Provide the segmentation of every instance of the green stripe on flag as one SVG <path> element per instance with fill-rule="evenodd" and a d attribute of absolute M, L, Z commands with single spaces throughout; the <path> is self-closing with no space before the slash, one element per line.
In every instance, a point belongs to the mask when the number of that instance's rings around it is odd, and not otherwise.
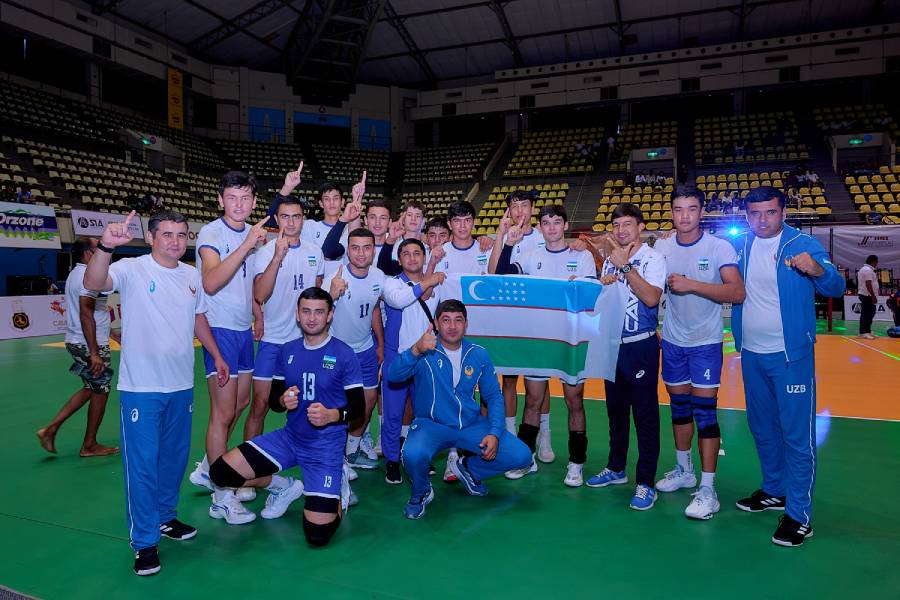
<path fill-rule="evenodd" d="M 589 342 L 582 342 L 574 346 L 562 341 L 525 338 L 493 337 L 466 337 L 472 342 L 482 346 L 488 351 L 495 366 L 509 368 L 556 369 L 573 376 L 584 369 Z"/>

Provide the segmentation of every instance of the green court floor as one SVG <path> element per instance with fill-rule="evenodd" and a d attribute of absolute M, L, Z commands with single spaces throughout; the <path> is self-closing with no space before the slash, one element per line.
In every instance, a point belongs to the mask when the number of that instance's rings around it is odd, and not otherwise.
<path fill-rule="evenodd" d="M 710 522 L 689 521 L 681 514 L 691 497 L 687 490 L 661 497 L 655 508 L 645 514 L 627 509 L 633 487 L 567 489 L 562 482 L 566 463 L 565 407 L 554 399 L 552 418 L 556 462 L 517 482 L 492 479 L 488 498 L 469 498 L 459 486 L 435 482 L 436 498 L 424 519 L 415 523 L 401 516 L 409 486 L 386 486 L 382 472 L 362 473 L 354 486 L 361 503 L 347 515 L 331 547 L 312 551 L 302 540 L 299 502 L 281 520 L 231 527 L 206 516 L 210 497 L 184 480 L 179 517 L 201 529 L 194 541 L 161 543 L 162 573 L 149 579 L 133 576 L 124 513 L 122 469 L 119 457 L 80 459 L 77 455 L 84 424 L 83 412 L 65 424 L 57 439 L 58 456 L 50 456 L 39 447 L 34 432 L 48 421 L 76 386 L 65 349 L 41 346 L 57 337 L 0 342 L 0 435 L 9 473 L 0 504 L 0 584 L 42 598 L 448 598 L 544 598 L 559 594 L 571 598 L 844 598 L 897 597 L 900 586 L 900 519 L 895 507 L 900 469 L 900 423 L 835 418 L 819 420 L 819 474 L 814 517 L 815 537 L 796 550 L 777 547 L 770 542 L 778 514 L 745 514 L 732 507 L 735 500 L 759 487 L 759 468 L 743 411 L 720 411 L 726 455 L 720 459 L 718 490 L 723 510 Z M 589 472 L 604 467 L 608 437 L 603 402 L 588 404 Z M 192 457 L 200 459 L 208 410 L 206 392 L 198 370 Z M 118 396 L 113 392 L 99 441 L 117 444 Z M 662 406 L 663 441 L 660 474 L 673 462 L 667 407 Z M 272 414 L 266 423 L 269 429 L 279 426 L 283 417 Z M 263 495 L 250 507 L 259 511 Z"/>

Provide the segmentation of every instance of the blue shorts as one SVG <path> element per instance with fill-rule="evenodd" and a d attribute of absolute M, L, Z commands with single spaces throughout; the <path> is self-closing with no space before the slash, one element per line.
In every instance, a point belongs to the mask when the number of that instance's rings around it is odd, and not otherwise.
<path fill-rule="evenodd" d="M 282 471 L 298 465 L 301 469 L 305 495 L 332 498 L 340 498 L 342 480 L 345 443 L 335 444 L 332 451 L 325 451 L 319 446 L 300 440 L 284 427 L 258 436 L 247 442 L 259 451 Z"/>
<path fill-rule="evenodd" d="M 235 378 L 240 374 L 254 373 L 254 342 L 251 330 L 239 331 L 215 327 L 211 327 L 212 334 L 223 358 L 228 365 L 231 378 Z M 204 347 L 203 354 L 207 378 L 216 375 L 216 371 L 213 358 Z"/>
<path fill-rule="evenodd" d="M 714 388 L 719 387 L 723 362 L 723 346 L 722 342 L 692 347 L 682 347 L 667 341 L 662 340 L 662 381 L 669 386 L 690 385 L 695 388 Z"/>
<path fill-rule="evenodd" d="M 361 366 L 363 385 L 364 389 L 377 389 L 379 386 L 379 374 L 380 366 L 377 355 L 376 347 L 373 346 L 368 349 L 355 354 Z"/>
<path fill-rule="evenodd" d="M 262 341 L 258 345 L 255 358 L 255 365 L 253 373 L 253 379 L 257 380 L 270 381 L 274 378 L 279 379 L 283 379 L 284 375 L 279 366 L 278 359 L 283 344 L 278 344 Z"/>

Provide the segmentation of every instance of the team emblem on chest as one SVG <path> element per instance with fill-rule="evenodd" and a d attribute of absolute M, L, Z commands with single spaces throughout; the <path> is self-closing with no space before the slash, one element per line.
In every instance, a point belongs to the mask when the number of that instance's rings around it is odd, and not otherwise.
<path fill-rule="evenodd" d="M 336 357 L 328 355 L 324 355 L 323 360 L 322 367 L 325 369 L 334 370 L 336 363 Z"/>

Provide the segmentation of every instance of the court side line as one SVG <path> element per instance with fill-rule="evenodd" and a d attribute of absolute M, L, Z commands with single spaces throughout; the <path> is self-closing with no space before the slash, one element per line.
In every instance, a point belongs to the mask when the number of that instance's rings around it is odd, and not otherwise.
<path fill-rule="evenodd" d="M 895 360 L 900 361 L 900 357 L 888 353 L 852 338 L 847 336 L 841 336 L 842 339 L 852 342 L 860 346 L 867 348 L 885 356 L 891 358 Z"/>
<path fill-rule="evenodd" d="M 900 419 L 877 418 L 871 417 L 864 417 L 844 415 L 828 415 L 828 418 L 836 418 L 883 422 L 900 423 Z M 746 408 L 732 407 L 726 407 L 718 406 L 717 410 L 725 410 L 746 412 Z M 605 403 L 605 398 L 598 398 L 585 396 L 585 400 L 601 401 Z M 563 397 L 551 396 L 553 398 L 565 401 Z M 669 405 L 669 403 L 660 403 L 660 405 Z M 821 417 L 825 415 L 817 414 L 816 417 Z"/>

